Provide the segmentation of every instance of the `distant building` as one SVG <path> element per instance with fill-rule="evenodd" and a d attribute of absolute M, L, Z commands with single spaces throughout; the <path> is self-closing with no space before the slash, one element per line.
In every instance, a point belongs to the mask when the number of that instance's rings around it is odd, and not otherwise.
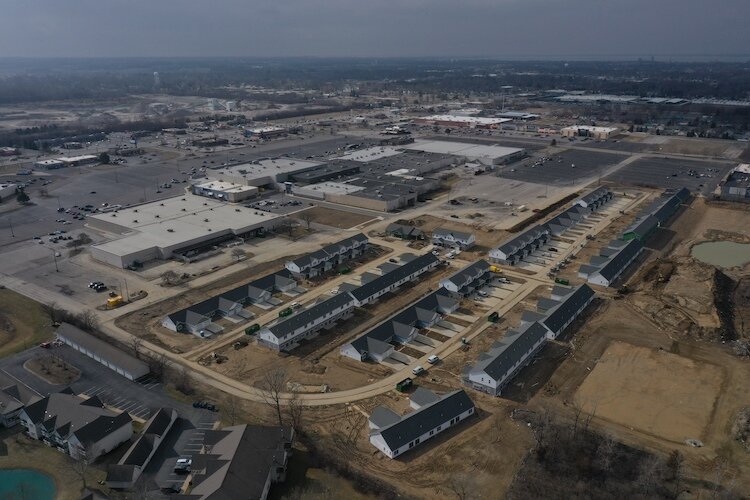
<path fill-rule="evenodd" d="M 560 130 L 561 135 L 568 138 L 575 137 L 586 137 L 598 140 L 606 140 L 611 138 L 620 134 L 620 129 L 615 127 L 606 127 L 582 125 L 574 125 L 576 126 L 565 127 Z"/>
<path fill-rule="evenodd" d="M 750 203 L 750 164 L 741 164 L 731 171 L 722 184 L 720 194 L 721 199 L 739 202 Z"/>
<path fill-rule="evenodd" d="M 0 147 L 0 157 L 13 156 L 15 156 L 19 154 L 19 150 L 13 147 Z"/>
<path fill-rule="evenodd" d="M 65 163 L 60 160 L 54 159 L 49 159 L 45 160 L 40 160 L 35 162 L 34 165 L 35 168 L 45 169 L 49 170 L 62 168 L 66 166 Z"/>
<path fill-rule="evenodd" d="M 262 139 L 269 139 L 284 136 L 288 134 L 288 129 L 283 127 L 273 126 L 265 126 L 267 127 L 262 127 L 247 129 L 243 132 L 246 137 Z"/>
<path fill-rule="evenodd" d="M 423 231 L 413 226 L 395 223 L 392 223 L 387 226 L 386 231 L 387 235 L 409 240 L 415 240 L 424 239 L 424 235 Z"/>
<path fill-rule="evenodd" d="M 369 241 L 364 234 L 360 233 L 350 237 L 346 238 L 338 242 L 327 245 L 323 247 L 319 250 L 287 262 L 284 266 L 296 277 L 303 277 L 308 279 L 322 274 L 349 260 L 356 258 L 364 254 L 367 249 Z"/>
<path fill-rule="evenodd" d="M 17 184 L 13 183 L 0 183 L 0 202 L 4 201 L 11 198 L 15 197 L 16 194 Z"/>
<path fill-rule="evenodd" d="M 192 193 L 196 195 L 214 198 L 229 202 L 236 203 L 258 196 L 259 192 L 258 187 L 215 180 L 208 180 L 210 181 L 193 184 L 191 187 Z"/>
<path fill-rule="evenodd" d="M 489 129 L 496 129 L 503 123 L 511 121 L 509 118 L 491 118 L 471 116 L 467 116 L 452 114 L 454 115 L 433 115 L 414 119 L 413 123 L 417 124 L 450 127 Z"/>

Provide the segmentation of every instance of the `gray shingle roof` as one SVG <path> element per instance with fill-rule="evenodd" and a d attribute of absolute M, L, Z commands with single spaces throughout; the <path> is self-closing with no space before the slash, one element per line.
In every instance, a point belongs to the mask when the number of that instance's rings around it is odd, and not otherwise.
<path fill-rule="evenodd" d="M 636 220 L 629 228 L 624 231 L 624 234 L 633 233 L 639 237 L 639 238 L 643 238 L 656 228 L 659 224 L 659 220 L 651 214 L 647 216 Z"/>
<path fill-rule="evenodd" d="M 339 307 L 354 307 L 355 301 L 350 292 L 343 292 L 296 313 L 268 328 L 271 333 L 277 338 L 281 338 L 285 335 L 289 334 L 311 322 L 323 317 Z"/>
<path fill-rule="evenodd" d="M 465 267 L 449 277 L 445 281 L 450 282 L 460 289 L 466 286 L 488 271 L 490 266 L 484 259 L 481 259 Z"/>
<path fill-rule="evenodd" d="M 609 262 L 599 269 L 599 274 L 609 281 L 613 280 L 623 272 L 630 262 L 643 248 L 643 246 L 639 240 L 632 240 L 618 252 L 618 253 L 609 260 Z"/>
<path fill-rule="evenodd" d="M 363 301 L 373 296 L 397 282 L 404 279 L 410 275 L 421 270 L 426 270 L 429 266 L 433 266 L 438 263 L 438 259 L 432 253 L 428 253 L 399 266 L 393 270 L 366 283 L 350 293 L 359 301 Z"/>
<path fill-rule="evenodd" d="M 404 446 L 426 433 L 474 407 L 474 403 L 462 389 L 441 396 L 439 400 L 404 416 L 397 422 L 382 428 L 378 432 L 392 451 Z"/>
<path fill-rule="evenodd" d="M 576 288 L 574 292 L 567 297 L 555 307 L 547 312 L 547 316 L 541 323 L 548 328 L 551 332 L 559 333 L 563 326 L 571 320 L 583 305 L 593 298 L 595 294 L 593 290 L 587 284 L 583 284 Z"/>
<path fill-rule="evenodd" d="M 515 335 L 504 337 L 500 346 L 488 352 L 489 357 L 476 363 L 470 372 L 474 373 L 483 372 L 495 380 L 501 380 L 506 374 L 510 370 L 528 353 L 529 353 L 534 345 L 546 337 L 547 329 L 538 322 L 533 322 Z"/>

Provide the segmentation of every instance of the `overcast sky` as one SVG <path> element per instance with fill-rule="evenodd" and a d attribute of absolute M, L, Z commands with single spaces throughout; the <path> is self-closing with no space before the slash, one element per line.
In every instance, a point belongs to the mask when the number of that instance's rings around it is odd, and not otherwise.
<path fill-rule="evenodd" d="M 521 58 L 597 58 L 635 56 L 747 55 L 750 51 L 750 0 L 1 0 L 0 5 L 0 57 L 113 56 L 418 56 Z"/>

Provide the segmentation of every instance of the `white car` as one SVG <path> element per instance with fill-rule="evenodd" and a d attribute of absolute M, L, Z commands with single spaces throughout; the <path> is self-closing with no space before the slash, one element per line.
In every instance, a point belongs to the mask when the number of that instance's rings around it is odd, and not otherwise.
<path fill-rule="evenodd" d="M 425 372 L 425 369 L 420 365 L 419 365 L 412 369 L 413 374 L 415 375 L 419 375 Z"/>
<path fill-rule="evenodd" d="M 191 471 L 192 460 L 188 458 L 181 458 L 176 461 L 173 471 L 178 473 L 182 472 L 186 473 Z"/>
<path fill-rule="evenodd" d="M 439 361 L 439 357 L 436 355 L 432 355 L 428 357 L 427 361 L 431 364 L 435 364 Z"/>

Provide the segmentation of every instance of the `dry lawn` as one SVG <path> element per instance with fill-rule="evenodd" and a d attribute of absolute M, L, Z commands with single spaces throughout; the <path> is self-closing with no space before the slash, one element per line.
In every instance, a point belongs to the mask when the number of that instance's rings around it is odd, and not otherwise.
<path fill-rule="evenodd" d="M 8 289 L 2 288 L 0 292 L 0 357 L 4 357 L 23 350 L 36 344 L 52 339 L 52 329 L 49 318 L 40 305 L 36 302 Z"/>
<path fill-rule="evenodd" d="M 375 219 L 373 216 L 365 215 L 347 211 L 331 209 L 324 207 L 317 206 L 299 213 L 298 216 L 306 225 L 307 218 L 309 217 L 310 222 L 343 229 L 347 229 Z"/>
<path fill-rule="evenodd" d="M 720 368 L 710 364 L 702 363 L 664 351 L 640 347 L 621 342 L 613 342 L 607 349 L 592 372 L 577 391 L 575 399 L 585 412 L 594 414 L 601 418 L 660 437 L 677 442 L 692 438 L 701 439 L 711 418 L 717 395 L 724 377 Z"/>

